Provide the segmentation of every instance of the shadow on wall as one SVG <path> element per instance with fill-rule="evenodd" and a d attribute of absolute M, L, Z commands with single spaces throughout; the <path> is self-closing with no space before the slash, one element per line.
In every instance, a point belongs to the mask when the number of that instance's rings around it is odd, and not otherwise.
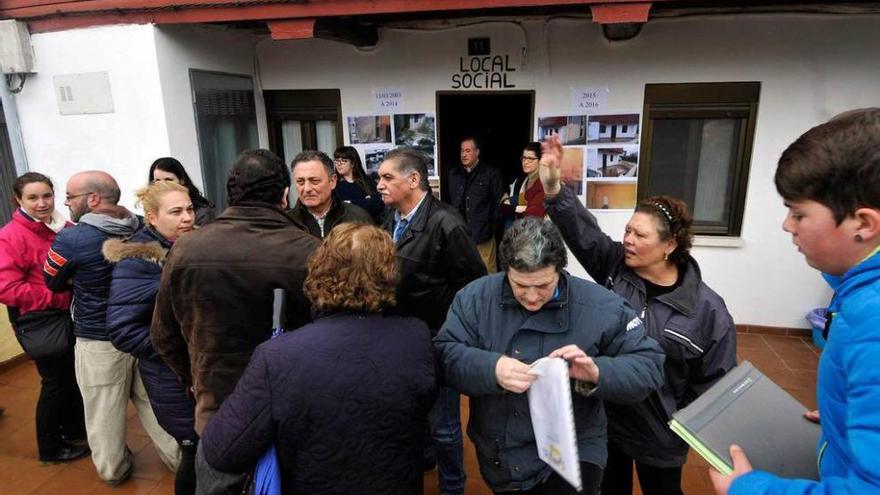
<path fill-rule="evenodd" d="M 8 319 L 8 313 L 7 309 L 4 305 L 0 305 L 0 364 L 23 354 L 23 351 L 16 339 Z"/>

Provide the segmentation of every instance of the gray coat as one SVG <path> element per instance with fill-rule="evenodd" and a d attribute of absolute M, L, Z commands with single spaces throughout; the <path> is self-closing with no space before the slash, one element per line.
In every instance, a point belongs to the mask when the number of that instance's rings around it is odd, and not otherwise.
<path fill-rule="evenodd" d="M 528 364 L 567 344 L 575 344 L 595 359 L 600 371 L 599 386 L 589 393 L 573 392 L 573 403 L 580 460 L 602 466 L 606 463 L 606 421 L 602 401 L 635 402 L 643 398 L 662 383 L 663 355 L 657 343 L 645 336 L 644 329 L 634 310 L 621 298 L 593 283 L 561 273 L 559 285 L 559 295 L 537 312 L 529 312 L 516 301 L 504 272 L 478 279 L 461 290 L 456 296 L 441 331 L 434 340 L 448 384 L 471 397 L 468 433 L 475 446 L 482 476 L 493 491 L 527 490 L 544 481 L 551 473 L 551 468 L 538 458 L 526 394 L 514 394 L 502 390 L 496 382 L 495 367 L 501 355 L 508 355 Z"/>
<path fill-rule="evenodd" d="M 571 189 L 565 187 L 556 198 L 544 201 L 550 218 L 559 228 L 570 250 L 594 280 L 621 296 L 637 309 L 645 324 L 648 335 L 659 342 L 666 355 L 664 385 L 642 402 L 629 406 L 611 405 L 607 408 L 609 423 L 609 440 L 630 457 L 649 465 L 661 467 L 683 466 L 687 456 L 687 445 L 667 427 L 672 413 L 690 403 L 736 364 L 736 335 L 734 323 L 722 299 L 702 281 L 699 267 L 693 258 L 679 268 L 682 272 L 682 284 L 673 291 L 648 301 L 644 283 L 624 262 L 624 249 L 621 243 L 613 241 L 601 231 L 595 219 L 586 209 Z"/>

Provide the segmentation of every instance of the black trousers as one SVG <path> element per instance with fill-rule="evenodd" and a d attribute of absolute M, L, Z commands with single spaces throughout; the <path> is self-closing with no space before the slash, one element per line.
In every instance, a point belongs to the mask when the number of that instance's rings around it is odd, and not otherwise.
<path fill-rule="evenodd" d="M 608 459 L 602 486 L 602 495 L 633 495 L 633 478 L 632 471 L 634 460 L 625 454 L 609 442 L 608 447 Z M 635 461 L 636 470 L 643 495 L 683 495 L 681 488 L 682 467 L 663 468 L 651 466 Z"/>
<path fill-rule="evenodd" d="M 41 387 L 36 409 L 36 434 L 40 456 L 49 456 L 68 446 L 67 440 L 84 440 L 86 436 L 82 398 L 76 380 L 74 365 L 74 352 L 72 348 L 68 353 L 56 357 L 36 359 L 35 363 L 41 379 Z"/>
<path fill-rule="evenodd" d="M 566 481 L 560 476 L 554 472 L 544 483 L 538 485 L 527 491 L 507 492 L 496 492 L 497 495 L 576 495 L 595 495 L 599 493 L 599 489 L 603 475 L 602 468 L 595 464 L 583 462 L 580 463 L 582 486 L 582 491 L 578 492 Z"/>

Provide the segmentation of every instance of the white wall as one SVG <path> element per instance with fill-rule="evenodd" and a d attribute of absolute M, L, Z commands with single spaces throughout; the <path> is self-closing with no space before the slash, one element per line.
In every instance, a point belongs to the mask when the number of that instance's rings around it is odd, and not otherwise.
<path fill-rule="evenodd" d="M 254 76 L 254 47 L 260 38 L 239 32 L 230 32 L 219 28 L 184 26 L 165 26 L 155 28 L 155 44 L 158 57 L 158 64 L 170 151 L 170 155 L 181 161 L 196 184 L 204 191 L 190 77 L 190 69 L 220 72 L 253 77 L 257 96 L 257 120 L 261 146 L 266 147 L 268 143 L 264 105 L 258 87 L 259 82 Z"/>
<path fill-rule="evenodd" d="M 155 157 L 167 154 L 169 146 L 161 95 L 152 26 L 128 25 L 35 34 L 32 38 L 36 61 L 36 74 L 29 76 L 23 90 L 16 98 L 30 170 L 47 173 L 55 181 L 58 209 L 67 214 L 66 208 L 62 205 L 67 179 L 75 173 L 89 169 L 100 169 L 110 172 L 117 180 L 123 193 L 121 203 L 129 207 L 134 203 L 133 191 L 145 184 L 148 167 Z M 113 113 L 85 115 L 60 115 L 53 85 L 53 75 L 108 71 L 114 107 Z"/>
<path fill-rule="evenodd" d="M 762 83 L 741 247 L 696 247 L 693 253 L 701 264 L 705 281 L 725 298 L 737 323 L 795 327 L 807 327 L 803 317 L 810 308 L 826 304 L 831 294 L 817 272 L 807 267 L 780 226 L 785 212 L 771 182 L 776 161 L 782 150 L 802 132 L 844 110 L 876 104 L 880 67 L 876 62 L 880 39 L 875 35 L 880 16 L 828 16 L 768 15 L 651 20 L 636 39 L 615 44 L 604 39 L 598 25 L 585 21 L 564 19 L 499 22 L 436 31 L 382 30 L 379 46 L 365 51 L 339 43 L 317 40 L 260 43 L 257 50 L 263 89 L 341 88 L 343 115 L 373 114 L 371 89 L 397 86 L 405 90 L 405 112 L 435 112 L 435 91 L 450 89 L 450 76 L 458 71 L 459 57 L 466 55 L 467 37 L 491 36 L 493 54 L 510 54 L 519 66 L 511 81 L 520 89 L 536 89 L 536 115 L 568 114 L 570 87 L 608 86 L 610 91 L 605 109 L 609 112 L 641 112 L 645 83 L 758 81 Z M 598 210 L 597 215 L 605 231 L 619 239 L 630 213 Z M 572 266 L 573 273 L 585 274 L 580 266 Z"/>

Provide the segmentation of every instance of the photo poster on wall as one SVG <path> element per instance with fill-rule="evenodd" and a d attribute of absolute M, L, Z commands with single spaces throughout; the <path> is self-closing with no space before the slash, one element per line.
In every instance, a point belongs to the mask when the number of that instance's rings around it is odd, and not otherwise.
<path fill-rule="evenodd" d="M 428 177 L 436 177 L 437 173 L 435 164 L 436 148 L 436 128 L 434 115 L 429 113 L 408 113 L 404 114 L 357 116 L 347 116 L 348 142 L 359 152 L 367 174 L 377 177 L 378 168 L 386 152 L 396 147 L 406 146 L 416 149 L 424 154 L 428 161 Z"/>
<path fill-rule="evenodd" d="M 413 148 L 424 154 L 428 160 L 428 177 L 437 177 L 435 162 L 436 150 L 436 135 L 435 118 L 433 114 L 423 113 L 413 113 L 411 114 L 397 114 L 393 115 L 394 133 L 394 141 L 396 146 L 400 146 Z"/>
<path fill-rule="evenodd" d="M 587 115 L 551 115 L 549 116 L 540 116 L 537 120 L 536 141 L 543 141 L 552 136 L 557 136 L 564 148 L 563 160 L 561 164 L 563 180 L 568 184 L 576 184 L 577 194 L 584 195 L 584 168 L 585 146 L 587 138 Z"/>
<path fill-rule="evenodd" d="M 636 204 L 639 162 L 640 113 L 608 113 L 588 116 L 587 125 L 586 166 L 586 193 L 585 202 L 588 209 L 619 209 L 632 210 Z"/>

